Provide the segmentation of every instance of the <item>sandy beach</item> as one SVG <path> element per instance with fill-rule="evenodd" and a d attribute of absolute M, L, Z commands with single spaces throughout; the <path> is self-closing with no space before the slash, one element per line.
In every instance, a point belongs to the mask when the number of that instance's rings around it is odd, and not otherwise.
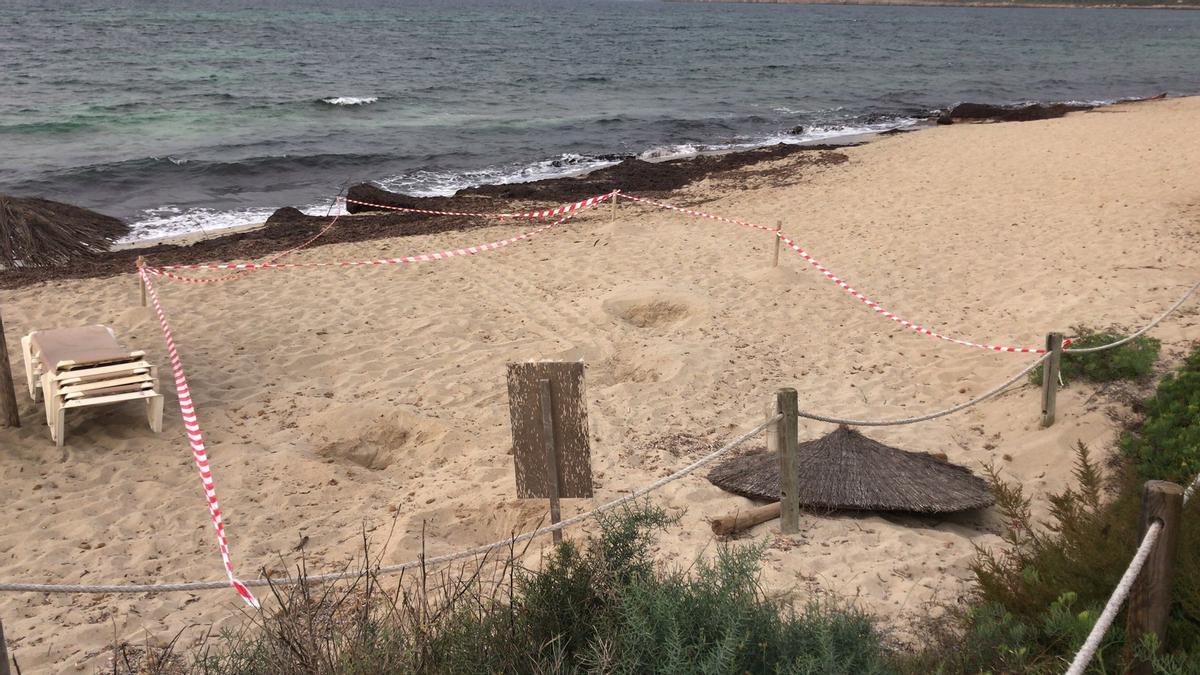
<path fill-rule="evenodd" d="M 335 571 L 359 557 L 364 528 L 387 563 L 413 560 L 424 545 L 430 556 L 486 543 L 537 525 L 546 504 L 515 499 L 505 365 L 516 360 L 584 360 L 597 497 L 564 502 L 567 516 L 620 496 L 676 469 L 759 422 L 777 387 L 795 387 L 805 410 L 886 420 L 943 408 L 988 390 L 1033 361 L 1029 354 L 995 353 L 932 339 L 881 318 L 785 249 L 774 269 L 770 234 L 621 201 L 614 222 L 606 205 L 528 240 L 486 254 L 413 265 L 268 270 L 232 283 L 193 286 L 156 278 L 203 424 L 236 568 L 244 579 L 296 566 L 301 538 L 310 571 Z M 840 151 L 848 161 L 813 165 L 796 155 L 695 183 L 670 195 L 670 202 L 782 228 L 825 266 L 900 316 L 956 337 L 997 344 L 1041 347 L 1048 331 L 1084 327 L 1136 329 L 1163 311 L 1195 282 L 1200 248 L 1200 98 L 1185 98 L 1103 108 L 1038 122 L 956 125 L 891 136 Z M 55 449 L 38 406 L 18 390 L 23 428 L 0 430 L 0 481 L 10 525 L 0 531 L 0 581 L 38 583 L 143 583 L 222 579 L 223 570 L 175 400 L 158 322 L 140 302 L 133 273 L 117 277 L 49 282 L 0 293 L 11 363 L 23 383 L 19 336 L 43 328 L 103 322 L 162 366 L 167 418 L 162 435 L 152 435 L 137 404 L 68 415 L 66 447 Z M 824 590 L 860 604 L 906 641 L 914 621 L 967 594 L 974 547 L 998 544 L 996 516 L 986 512 L 939 518 L 863 514 L 803 515 L 801 536 L 780 538 L 777 520 L 754 528 L 744 541 L 769 541 L 763 587 L 801 600 Z M 1127 388 L 1072 383 L 1059 394 L 1057 424 L 1039 426 L 1040 390 L 1026 383 L 965 412 L 918 425 L 866 430 L 868 436 L 903 448 L 938 453 L 977 471 L 991 463 L 1032 493 L 1042 514 L 1046 495 L 1069 485 L 1076 442 L 1107 455 L 1130 408 Z M 103 668 L 112 641 L 193 641 L 244 620 L 232 590 L 150 595 L 0 594 L 0 620 L 25 673 Z M 654 500 L 685 515 L 662 539 L 657 554 L 682 566 L 715 547 L 706 520 L 753 504 L 709 485 L 701 473 L 667 485 Z M 308 248 L 289 257 L 298 262 L 362 260 L 455 248 L 514 236 L 530 224 L 505 222 L 485 228 Z M 1169 367 L 1199 335 L 1195 302 L 1155 330 Z M 833 426 L 802 421 L 801 440 L 822 436 Z"/>

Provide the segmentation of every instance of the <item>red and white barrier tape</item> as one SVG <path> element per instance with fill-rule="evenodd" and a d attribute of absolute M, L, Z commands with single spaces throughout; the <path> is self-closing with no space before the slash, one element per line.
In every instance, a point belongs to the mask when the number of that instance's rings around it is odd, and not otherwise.
<path fill-rule="evenodd" d="M 221 556 L 229 582 L 240 596 L 252 607 L 259 608 L 259 603 L 249 589 L 235 577 L 212 472 L 204 443 L 203 436 L 182 365 L 165 313 L 149 277 L 147 268 L 140 268 L 139 274 L 157 315 L 166 345 L 174 378 L 182 418 L 197 470 L 200 476 L 218 543 Z"/>
<path fill-rule="evenodd" d="M 563 205 L 553 209 L 521 213 L 487 213 L 447 211 L 418 209 L 371 203 L 344 197 L 340 198 L 343 202 L 395 211 L 433 215 L 461 216 L 472 217 L 492 217 L 504 219 L 532 219 L 556 216 L 593 205 L 620 192 L 618 189 L 610 193 L 589 198 L 576 203 Z"/>
<path fill-rule="evenodd" d="M 493 250 L 533 237 L 567 221 L 576 216 L 578 212 L 571 212 L 554 222 L 510 238 L 464 248 L 394 258 L 370 260 L 333 262 L 267 263 L 243 263 L 214 265 L 218 269 L 255 270 L 269 269 L 335 267 L 351 267 L 428 262 L 470 255 Z M 200 284 L 226 280 L 231 277 L 223 277 L 211 279 L 188 277 L 170 272 L 167 267 L 160 268 L 146 267 L 147 272 L 187 283 Z"/>
<path fill-rule="evenodd" d="M 984 344 L 947 336 L 897 316 L 852 287 L 815 259 L 810 254 L 779 230 L 761 225 L 677 206 L 622 193 L 623 198 L 661 208 L 699 217 L 767 231 L 775 235 L 787 246 L 802 257 L 825 277 L 868 306 L 876 313 L 898 323 L 908 329 L 942 340 L 966 346 L 1000 352 L 1023 353 L 1046 353 L 1046 348 L 1018 347 Z"/>

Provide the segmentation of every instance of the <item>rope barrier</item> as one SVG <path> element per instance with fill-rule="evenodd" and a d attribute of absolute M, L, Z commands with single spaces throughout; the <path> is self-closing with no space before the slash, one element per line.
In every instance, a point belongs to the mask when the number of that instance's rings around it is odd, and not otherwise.
<path fill-rule="evenodd" d="M 1134 583 L 1156 542 L 1162 528 L 1162 521 L 1156 520 L 1148 528 L 1132 560 L 1112 593 L 1096 623 L 1068 669 L 1065 675 L 1082 675 L 1099 649 L 1102 641 L 1117 613 L 1126 601 Z M 1200 473 L 1185 488 L 1182 504 L 1186 505 L 1200 485 Z M 1196 284 L 1183 299 L 1187 298 L 1200 284 Z M 1182 300 L 1167 312 L 1172 311 L 1181 304 Z M 1162 317 L 1151 324 L 1161 321 Z"/>
<path fill-rule="evenodd" d="M 1160 520 L 1151 524 L 1134 556 L 1085 642 L 1068 669 L 1065 675 L 1082 675 L 1099 648 L 1102 640 L 1120 608 L 1125 601 L 1160 533 L 1162 526 Z"/>
<path fill-rule="evenodd" d="M 455 553 L 428 558 L 423 557 L 403 563 L 376 567 L 371 571 L 375 574 L 392 574 L 419 567 L 450 562 L 483 554 L 499 548 L 508 547 L 579 523 L 628 503 L 690 474 L 721 457 L 781 419 L 783 415 L 777 414 L 718 449 L 707 454 L 681 469 L 642 488 L 583 513 L 555 524 L 502 540 Z M 36 584 L 20 583 L 0 583 L 0 591 L 64 593 L 138 593 L 211 590 L 228 587 L 229 581 L 208 581 L 165 584 L 122 585 Z M 263 587 L 273 585 L 290 585 L 305 582 L 320 582 L 333 581 L 360 576 L 359 570 L 297 578 L 268 579 L 263 578 L 241 582 L 244 587 Z"/>
<path fill-rule="evenodd" d="M 1064 349 L 1065 353 L 1077 354 L 1098 352 L 1121 346 L 1141 336 L 1156 326 L 1168 316 L 1184 304 L 1200 286 L 1200 282 L 1196 282 L 1184 295 L 1162 314 L 1140 330 L 1133 334 L 1122 339 L 1102 346 L 1086 348 Z"/>
<path fill-rule="evenodd" d="M 862 420 L 836 417 L 799 410 L 799 416 L 817 421 L 854 426 L 894 426 L 911 424 L 943 417 L 980 403 L 993 397 L 1022 378 L 1050 357 L 1050 354 L 1045 354 L 1027 366 L 1015 375 L 1000 385 L 973 399 L 946 409 L 920 416 L 891 420 Z"/>
<path fill-rule="evenodd" d="M 777 237 L 790 249 L 802 257 L 825 277 L 872 309 L 876 314 L 889 319 L 913 331 L 942 340 L 965 346 L 992 351 L 1015 353 L 1046 353 L 1046 348 L 1005 346 L 974 342 L 945 335 L 897 316 L 851 286 L 814 258 L 804 249 L 777 229 L 749 222 L 685 208 L 649 199 L 622 193 L 623 198 L 657 207 L 695 216 L 762 230 L 770 233 Z"/>

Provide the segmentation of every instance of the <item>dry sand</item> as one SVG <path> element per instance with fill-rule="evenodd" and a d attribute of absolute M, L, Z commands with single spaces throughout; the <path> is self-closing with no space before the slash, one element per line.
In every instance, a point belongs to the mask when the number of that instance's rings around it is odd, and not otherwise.
<path fill-rule="evenodd" d="M 245 578 L 299 559 L 292 549 L 306 536 L 310 570 L 333 570 L 358 556 L 363 526 L 381 544 L 395 514 L 399 521 L 383 561 L 405 561 L 418 554 L 423 525 L 431 556 L 490 541 L 537 523 L 545 505 L 515 499 L 505 383 L 506 362 L 531 359 L 584 359 L 598 497 L 566 502 L 568 514 L 643 486 L 759 421 L 776 387 L 795 386 L 805 409 L 881 418 L 916 414 L 972 397 L 1022 369 L 1030 356 L 985 352 L 931 339 L 882 320 L 785 250 L 780 268 L 769 268 L 771 238 L 765 233 L 623 203 L 614 224 L 605 208 L 531 240 L 483 255 L 408 266 L 262 272 L 235 283 L 199 287 L 158 281 L 204 425 L 237 568 Z M 1200 98 L 1113 107 L 1042 122 L 947 127 L 887 138 L 845 151 L 850 162 L 788 174 L 748 168 L 740 181 L 709 180 L 676 194 L 672 200 L 784 228 L 830 268 L 899 314 L 960 337 L 1022 345 L 1041 345 L 1046 331 L 1076 326 L 1136 328 L 1158 314 L 1195 281 L 1200 253 Z M 137 405 L 72 414 L 65 449 L 52 446 L 39 408 L 21 394 L 22 429 L 0 429 L 0 486 L 7 523 L 0 533 L 0 580 L 29 582 L 110 583 L 219 579 L 220 561 L 172 392 L 163 434 L 151 434 Z M 939 519 L 872 515 L 803 516 L 801 535 L 781 540 L 775 521 L 754 529 L 753 540 L 773 539 L 762 577 L 766 588 L 803 597 L 820 589 L 852 598 L 901 631 L 932 602 L 953 602 L 967 592 L 973 546 L 997 544 L 995 515 L 986 513 Z M 867 431 L 872 437 L 909 449 L 939 452 L 975 470 L 992 461 L 1040 498 L 1069 484 L 1074 443 L 1108 453 L 1129 406 L 1107 391 L 1074 382 L 1060 394 L 1056 426 L 1039 429 L 1039 389 L 1028 384 L 964 413 L 914 426 Z M 18 594 L 0 595 L 0 616 L 25 673 L 103 666 L 107 643 L 168 638 L 187 626 L 182 643 L 241 620 L 237 595 L 225 590 L 192 594 L 82 596 Z M 101 321 L 166 365 L 158 324 L 137 302 L 135 278 L 50 282 L 0 295 L 13 365 L 21 377 L 17 336 L 33 329 Z M 661 537 L 660 556 L 683 565 L 714 545 L 705 519 L 751 504 L 694 476 L 668 485 L 656 498 L 667 507 L 687 510 L 681 525 Z M 510 223 L 481 230 L 323 247 L 295 254 L 294 260 L 352 260 L 454 247 L 509 236 L 522 228 Z M 1172 364 L 1198 335 L 1195 302 L 1156 331 Z M 830 425 L 804 422 L 802 439 L 828 433 Z M 691 446 L 669 440 L 684 433 L 697 438 Z"/>

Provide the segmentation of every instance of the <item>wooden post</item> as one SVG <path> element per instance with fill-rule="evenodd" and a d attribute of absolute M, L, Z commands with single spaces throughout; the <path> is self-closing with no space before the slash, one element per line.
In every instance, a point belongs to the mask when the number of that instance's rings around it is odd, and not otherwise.
<path fill-rule="evenodd" d="M 773 259 L 772 267 L 778 267 L 781 245 L 781 239 L 779 235 L 782 225 L 781 221 L 777 221 L 777 226 L 775 230 L 775 237 Z"/>
<path fill-rule="evenodd" d="M 1147 634 L 1154 634 L 1161 646 L 1165 641 L 1165 630 L 1170 606 L 1173 571 L 1183 504 L 1183 488 L 1175 483 L 1153 480 L 1145 482 L 1143 490 L 1139 542 L 1153 522 L 1162 522 L 1160 534 L 1131 590 L 1127 611 L 1127 643 L 1131 649 Z M 1150 663 L 1135 661 L 1131 672 L 1149 675 L 1152 671 Z"/>
<path fill-rule="evenodd" d="M 614 190 L 612 194 L 611 200 L 610 219 L 610 223 L 615 223 L 619 190 Z"/>
<path fill-rule="evenodd" d="M 9 661 L 9 657 L 7 652 L 6 639 L 4 633 L 2 620 L 0 620 L 0 675 L 11 675 Z"/>
<path fill-rule="evenodd" d="M 1046 349 L 1051 355 L 1043 364 L 1042 403 L 1042 427 L 1048 427 L 1054 424 L 1056 411 L 1056 396 L 1058 387 L 1062 348 L 1064 338 L 1061 333 L 1053 332 L 1047 335 L 1046 342 Z"/>
<path fill-rule="evenodd" d="M 20 427 L 20 420 L 17 406 L 15 390 L 4 332 L 3 318 L 0 314 L 0 426 L 9 427 Z"/>
<path fill-rule="evenodd" d="M 789 535 L 800 531 L 800 512 L 798 482 L 798 395 L 796 389 L 784 388 L 777 391 L 774 414 L 782 414 L 782 418 L 774 425 L 775 442 L 778 449 L 780 472 L 780 485 L 781 533 Z"/>
<path fill-rule="evenodd" d="M 141 271 L 145 265 L 144 256 L 138 256 L 137 261 L 137 265 L 138 271 L 137 280 L 140 291 L 141 302 L 141 306 L 145 307 L 148 305 L 146 288 L 142 276 Z"/>
<path fill-rule="evenodd" d="M 540 379 L 540 401 L 547 459 L 547 483 L 549 487 L 550 515 L 551 525 L 556 524 L 561 521 L 559 482 L 559 465 L 554 432 L 550 381 L 546 379 Z M 556 545 L 562 543 L 562 530 L 557 530 L 552 533 L 553 540 Z"/>

